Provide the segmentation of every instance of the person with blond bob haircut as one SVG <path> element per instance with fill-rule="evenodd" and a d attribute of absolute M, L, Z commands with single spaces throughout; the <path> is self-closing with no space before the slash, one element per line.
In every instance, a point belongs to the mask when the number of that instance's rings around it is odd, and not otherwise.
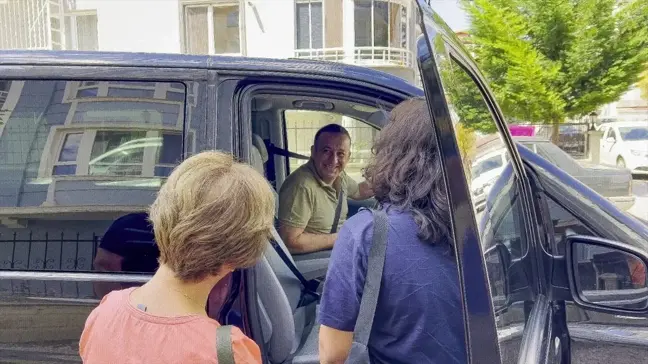
<path fill-rule="evenodd" d="M 210 150 L 188 158 L 175 169 L 161 189 L 149 212 L 156 240 L 160 253 L 158 269 L 150 281 L 138 288 L 110 292 L 89 315 L 80 342 L 80 353 L 84 363 L 217 363 L 216 334 L 219 323 L 208 317 L 205 309 L 209 293 L 220 280 L 235 269 L 250 267 L 260 258 L 267 244 L 273 223 L 275 202 L 272 190 L 265 178 L 250 166 L 235 161 L 231 155 Z M 260 348 L 237 328 L 233 328 L 230 334 L 235 363 L 261 363 Z"/>

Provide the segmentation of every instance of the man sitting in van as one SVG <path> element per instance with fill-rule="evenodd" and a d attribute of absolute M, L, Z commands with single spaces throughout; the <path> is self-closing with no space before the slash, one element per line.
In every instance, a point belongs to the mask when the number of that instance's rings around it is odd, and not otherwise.
<path fill-rule="evenodd" d="M 359 184 L 348 175 L 344 170 L 350 158 L 351 137 L 348 131 L 342 125 L 330 124 L 323 127 L 316 133 L 309 161 L 291 173 L 283 183 L 279 192 L 279 210 L 278 217 L 280 224 L 279 233 L 289 249 L 292 253 L 299 254 L 331 249 L 337 236 L 338 229 L 346 219 L 348 209 L 346 197 L 356 200 L 363 200 L 373 196 L 373 191 L 366 181 Z"/>

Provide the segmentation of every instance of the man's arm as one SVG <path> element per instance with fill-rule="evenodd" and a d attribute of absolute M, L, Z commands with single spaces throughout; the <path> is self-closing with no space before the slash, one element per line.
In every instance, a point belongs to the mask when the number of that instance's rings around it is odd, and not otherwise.
<path fill-rule="evenodd" d="M 321 324 L 319 334 L 319 348 L 320 364 L 344 364 L 349 354 L 353 340 L 353 332 L 342 331 L 322 325 Z"/>
<path fill-rule="evenodd" d="M 363 181 L 357 185 L 357 188 L 354 194 L 350 195 L 349 197 L 354 200 L 365 200 L 370 198 L 374 196 L 374 193 L 372 189 L 370 184 L 366 181 Z"/>
<path fill-rule="evenodd" d="M 117 272 L 122 271 L 122 267 L 123 257 L 100 247 L 99 246 L 94 262 L 94 268 L 96 271 Z M 114 290 L 118 290 L 122 288 L 121 284 L 117 282 L 93 282 L 94 290 L 97 297 L 102 298 L 107 294 Z"/>
<path fill-rule="evenodd" d="M 331 249 L 332 248 L 337 237 L 337 234 L 313 234 L 304 232 L 304 228 L 299 228 L 280 223 L 279 234 L 291 253 L 296 254 L 302 254 Z"/>

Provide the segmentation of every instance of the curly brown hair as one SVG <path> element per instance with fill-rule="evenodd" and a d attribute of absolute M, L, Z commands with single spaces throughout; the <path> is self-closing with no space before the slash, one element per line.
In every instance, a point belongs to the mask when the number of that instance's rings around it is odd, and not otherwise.
<path fill-rule="evenodd" d="M 401 210 L 411 212 L 419 228 L 418 237 L 431 244 L 446 244 L 453 254 L 454 245 L 450 230 L 450 217 L 448 199 L 436 137 L 426 101 L 420 98 L 413 98 L 400 103 L 391 111 L 388 124 L 381 131 L 372 149 L 373 158 L 364 171 L 365 178 L 370 182 L 377 201 L 383 206 L 387 204 Z"/>

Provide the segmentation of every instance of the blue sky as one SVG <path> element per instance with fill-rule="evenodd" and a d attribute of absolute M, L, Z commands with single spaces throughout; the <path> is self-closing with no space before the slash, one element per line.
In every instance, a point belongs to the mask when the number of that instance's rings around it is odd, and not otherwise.
<path fill-rule="evenodd" d="M 432 9 L 436 11 L 454 31 L 467 30 L 469 26 L 469 21 L 465 13 L 461 8 L 458 0 L 431 0 L 430 3 Z"/>

